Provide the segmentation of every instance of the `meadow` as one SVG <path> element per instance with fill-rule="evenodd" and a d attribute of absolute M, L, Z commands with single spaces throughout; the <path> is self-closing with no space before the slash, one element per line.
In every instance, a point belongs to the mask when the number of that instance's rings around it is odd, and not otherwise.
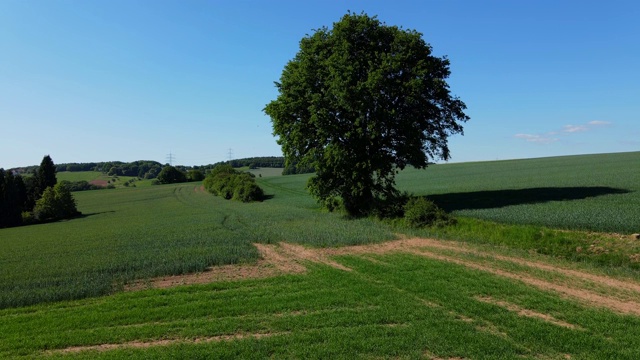
<path fill-rule="evenodd" d="M 408 169 L 398 175 L 398 187 L 420 196 L 427 196 L 459 217 L 458 225 L 445 228 L 409 229 L 396 222 L 346 218 L 340 214 L 323 212 L 304 189 L 309 175 L 278 176 L 267 172 L 257 179 L 269 198 L 263 202 L 247 204 L 222 200 L 204 192 L 199 182 L 73 193 L 84 216 L 72 220 L 0 230 L 0 358 L 26 357 L 117 358 L 355 358 L 638 358 L 640 354 L 640 244 L 627 234 L 640 231 L 640 152 L 495 162 L 434 165 L 425 170 Z M 174 275 L 184 284 L 190 284 L 182 274 L 213 275 L 218 269 L 239 278 L 262 270 L 261 278 L 230 281 L 229 277 L 210 283 L 156 289 L 154 279 Z M 410 248 L 375 250 L 404 238 L 436 238 Z M 131 284 L 143 285 L 129 292 Z"/>
<path fill-rule="evenodd" d="M 204 271 L 209 266 L 254 261 L 259 256 L 252 242 L 292 241 L 317 246 L 333 246 L 339 244 L 356 244 L 393 239 L 392 233 L 382 225 L 367 219 L 348 221 L 339 215 L 319 212 L 313 200 L 304 195 L 304 183 L 294 182 L 301 188 L 288 188 L 264 203 L 245 204 L 223 200 L 205 192 L 198 183 L 87 191 L 73 193 L 83 217 L 66 221 L 0 230 L 0 307 L 19 306 L 43 302 L 103 295 L 116 291 L 126 283 L 141 278 Z M 288 179 L 267 189 L 283 189 Z"/>
<path fill-rule="evenodd" d="M 57 173 L 57 177 L 58 181 L 68 181 L 72 182 L 79 181 L 88 181 L 86 182 L 98 181 L 102 183 L 103 185 L 108 183 L 113 185 L 116 187 L 129 187 L 123 184 L 129 182 L 128 185 L 143 186 L 150 186 L 152 181 L 151 179 L 141 180 L 133 176 L 109 176 L 104 173 L 95 171 L 73 172 L 64 171 Z"/>

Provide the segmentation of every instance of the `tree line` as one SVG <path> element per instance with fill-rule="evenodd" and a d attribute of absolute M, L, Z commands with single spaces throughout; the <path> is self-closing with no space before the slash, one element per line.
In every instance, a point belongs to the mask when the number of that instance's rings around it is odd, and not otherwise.
<path fill-rule="evenodd" d="M 57 184 L 56 168 L 50 156 L 46 155 L 39 166 L 35 169 L 33 175 L 24 177 L 11 171 L 6 171 L 0 167 L 0 228 L 17 226 L 25 224 L 63 219 L 79 215 L 75 201 L 68 188 L 63 184 Z"/>
<path fill-rule="evenodd" d="M 163 166 L 162 164 L 156 161 L 144 160 L 137 160 L 139 161 L 127 162 L 116 161 L 100 162 L 78 163 L 64 163 L 55 165 L 56 172 L 62 172 L 67 171 L 71 172 L 94 171 L 102 172 L 112 176 L 131 176 L 143 179 L 152 179 L 157 177 Z M 14 173 L 23 174 L 34 174 L 40 166 L 28 166 L 19 168 L 13 169 Z"/>

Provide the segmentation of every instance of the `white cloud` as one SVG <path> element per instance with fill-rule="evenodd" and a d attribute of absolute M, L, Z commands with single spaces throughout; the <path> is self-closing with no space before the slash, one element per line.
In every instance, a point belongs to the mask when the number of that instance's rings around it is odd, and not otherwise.
<path fill-rule="evenodd" d="M 526 141 L 530 142 L 546 144 L 554 142 L 559 140 L 560 139 L 549 137 L 549 136 L 530 134 L 516 134 L 514 137 L 526 140 Z"/>
<path fill-rule="evenodd" d="M 531 142 L 543 144 L 548 144 L 554 142 L 561 140 L 552 136 L 557 135 L 562 135 L 567 136 L 576 133 L 585 132 L 590 130 L 595 127 L 608 126 L 612 124 L 611 122 L 607 121 L 598 120 L 594 120 L 581 125 L 565 125 L 561 130 L 557 131 L 552 131 L 542 134 L 526 134 L 520 133 L 513 136 L 516 138 L 522 139 L 528 142 Z"/>
<path fill-rule="evenodd" d="M 611 122 L 598 120 L 594 120 L 587 123 L 588 125 L 595 126 L 604 126 L 611 125 Z"/>
<path fill-rule="evenodd" d="M 588 131 L 589 129 L 587 126 L 583 125 L 565 125 L 563 128 L 562 132 L 569 133 L 581 132 Z"/>

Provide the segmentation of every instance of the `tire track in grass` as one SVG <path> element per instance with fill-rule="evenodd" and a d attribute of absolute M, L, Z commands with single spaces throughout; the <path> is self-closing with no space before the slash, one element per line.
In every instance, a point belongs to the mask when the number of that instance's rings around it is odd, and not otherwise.
<path fill-rule="evenodd" d="M 259 339 L 269 337 L 287 335 L 291 332 L 275 332 L 273 333 L 243 333 L 191 339 L 166 339 L 150 341 L 135 341 L 120 343 L 80 346 L 70 347 L 62 349 L 46 351 L 50 355 L 63 353 L 76 353 L 88 351 L 97 351 L 101 352 L 120 349 L 136 349 L 147 348 L 155 346 L 167 346 L 177 344 L 193 344 L 217 342 L 230 341 L 248 339 Z"/>
<path fill-rule="evenodd" d="M 353 270 L 331 259 L 332 256 L 349 255 L 384 254 L 396 252 L 413 254 L 441 261 L 454 263 L 465 267 L 522 282 L 545 291 L 553 291 L 565 297 L 576 299 L 589 305 L 604 307 L 620 313 L 640 316 L 640 302 L 633 300 L 622 300 L 610 295 L 603 295 L 581 287 L 576 283 L 558 283 L 537 277 L 524 271 L 505 270 L 498 264 L 487 264 L 486 262 L 463 259 L 455 255 L 472 254 L 536 269 L 551 273 L 559 273 L 566 277 L 587 280 L 612 288 L 623 288 L 640 294 L 640 284 L 630 281 L 625 281 L 585 272 L 551 265 L 543 262 L 489 253 L 458 243 L 433 239 L 411 238 L 376 244 L 317 249 L 295 244 L 281 243 L 277 245 L 254 244 L 264 258 L 255 265 L 232 265 L 221 267 L 213 267 L 207 272 L 197 275 L 196 279 L 192 279 L 190 275 L 183 275 L 170 280 L 151 280 L 153 287 L 164 287 L 194 283 L 204 283 L 217 280 L 229 280 L 245 278 L 262 278 L 287 273 L 302 273 L 306 271 L 305 262 L 319 263 L 345 271 Z M 454 255 L 438 253 L 438 251 L 447 250 Z"/>
<path fill-rule="evenodd" d="M 542 262 L 507 256 L 490 253 L 470 248 L 459 243 L 454 243 L 446 241 L 427 239 L 409 239 L 408 242 L 417 241 L 417 246 L 424 246 L 446 250 L 488 257 L 498 260 L 526 266 L 546 271 L 558 272 L 564 275 L 590 281 L 604 285 L 609 287 L 620 288 L 640 293 L 640 284 L 631 282 L 623 281 L 601 275 L 597 275 L 571 269 L 563 268 L 557 266 L 553 266 Z"/>
<path fill-rule="evenodd" d="M 567 297 L 577 299 L 589 305 L 601 306 L 620 313 L 635 315 L 640 317 L 640 303 L 629 301 L 623 301 L 597 294 L 591 291 L 557 284 L 529 276 L 511 272 L 465 260 L 439 254 L 426 250 L 414 249 L 411 253 L 442 261 L 450 262 L 473 269 L 486 272 L 503 277 L 519 281 L 545 291 L 551 290 Z"/>
<path fill-rule="evenodd" d="M 536 318 L 559 326 L 571 329 L 585 330 L 584 329 L 576 325 L 565 322 L 566 321 L 559 320 L 550 315 L 537 312 L 533 311 L 534 310 L 525 309 L 515 304 L 485 296 L 479 296 L 474 298 L 478 301 L 494 305 L 504 308 L 510 311 L 518 313 L 518 315 L 526 317 Z"/>

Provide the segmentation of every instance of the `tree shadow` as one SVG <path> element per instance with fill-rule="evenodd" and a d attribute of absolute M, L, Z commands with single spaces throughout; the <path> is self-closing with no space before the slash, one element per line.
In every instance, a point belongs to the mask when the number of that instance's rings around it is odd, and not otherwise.
<path fill-rule="evenodd" d="M 73 218 L 84 218 L 97 215 L 109 213 L 115 213 L 114 209 L 109 211 L 98 212 L 92 213 L 83 213 L 79 214 Z"/>
<path fill-rule="evenodd" d="M 557 201 L 578 200 L 593 197 L 615 194 L 624 194 L 632 191 L 624 189 L 620 189 L 608 187 L 544 187 L 540 188 L 536 188 L 505 190 L 479 191 L 460 193 L 454 193 L 431 195 L 425 196 L 440 207 L 449 212 L 459 210 L 466 210 L 499 208 L 514 205 L 531 204 Z"/>

